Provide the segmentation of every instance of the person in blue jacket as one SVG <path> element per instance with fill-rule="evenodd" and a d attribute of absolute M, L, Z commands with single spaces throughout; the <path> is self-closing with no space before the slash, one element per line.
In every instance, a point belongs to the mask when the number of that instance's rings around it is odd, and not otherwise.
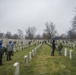
<path fill-rule="evenodd" d="M 0 65 L 3 65 L 2 60 L 3 54 L 2 45 L 2 41 L 4 40 L 0 40 Z"/>

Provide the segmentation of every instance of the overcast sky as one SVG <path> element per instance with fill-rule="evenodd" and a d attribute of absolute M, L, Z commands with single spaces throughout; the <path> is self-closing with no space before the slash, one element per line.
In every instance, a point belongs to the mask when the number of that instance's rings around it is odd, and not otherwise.
<path fill-rule="evenodd" d="M 17 33 L 17 29 L 22 29 L 25 33 L 25 29 L 29 28 L 27 27 L 35 26 L 37 29 L 37 35 L 38 33 L 42 34 L 44 29 L 45 29 L 45 24 L 46 22 L 50 22 L 52 21 L 54 23 L 59 34 L 65 33 L 69 28 L 71 25 L 72 18 L 74 17 L 75 13 L 74 11 L 76 10 L 74 9 L 76 6 L 76 0 L 0 0 L 0 31 L 6 33 L 8 31 L 10 31 L 12 33 Z"/>

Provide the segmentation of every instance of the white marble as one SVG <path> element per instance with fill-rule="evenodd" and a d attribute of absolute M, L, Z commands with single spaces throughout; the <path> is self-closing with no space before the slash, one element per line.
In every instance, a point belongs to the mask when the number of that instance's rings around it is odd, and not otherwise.
<path fill-rule="evenodd" d="M 64 56 L 67 56 L 67 49 L 65 48 L 64 52 Z"/>
<path fill-rule="evenodd" d="M 32 50 L 32 55 L 34 58 L 34 50 Z"/>
<path fill-rule="evenodd" d="M 70 50 L 70 59 L 72 59 L 72 54 L 73 50 Z"/>
<path fill-rule="evenodd" d="M 29 59 L 31 62 L 32 58 L 32 54 L 33 53 L 29 52 Z"/>
<path fill-rule="evenodd" d="M 28 66 L 28 56 L 26 54 L 24 57 L 24 62 L 25 66 Z"/>
<path fill-rule="evenodd" d="M 13 65 L 15 69 L 14 74 L 15 75 L 19 75 L 19 62 L 17 62 Z"/>

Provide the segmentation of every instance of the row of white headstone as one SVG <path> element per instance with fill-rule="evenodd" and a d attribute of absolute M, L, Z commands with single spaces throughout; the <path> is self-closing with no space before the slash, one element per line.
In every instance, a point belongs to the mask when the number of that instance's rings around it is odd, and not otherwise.
<path fill-rule="evenodd" d="M 38 45 L 35 49 L 30 52 L 29 53 L 29 59 L 27 55 L 24 56 L 24 66 L 28 66 L 28 61 L 31 61 L 32 59 L 35 55 L 39 49 L 42 44 Z M 13 65 L 14 67 L 14 71 L 15 69 L 14 74 L 15 75 L 19 75 L 19 62 L 17 62 Z"/>
<path fill-rule="evenodd" d="M 69 54 L 70 59 L 72 59 L 72 56 L 73 50 L 71 50 L 70 49 Z M 64 51 L 64 56 L 67 56 L 68 53 L 66 47 Z"/>
<path fill-rule="evenodd" d="M 52 44 L 48 42 L 46 43 L 50 46 L 52 46 Z"/>
<path fill-rule="evenodd" d="M 26 40 L 22 39 L 24 40 L 20 40 L 16 39 L 18 40 L 12 39 L 3 39 L 3 47 L 6 47 L 8 42 L 11 41 L 13 42 L 16 41 L 16 44 L 14 46 L 14 52 L 24 49 L 26 47 L 28 47 L 28 42 L 31 40 Z M 31 45 L 32 45 L 36 42 L 32 42 Z M 24 43 L 21 43 L 22 42 Z"/>
<path fill-rule="evenodd" d="M 14 47 L 14 51 L 15 53 L 18 49 L 18 51 L 23 49 L 27 47 L 28 47 L 30 46 L 25 44 L 21 44 L 17 45 L 17 43 Z M 31 44 L 31 46 L 33 45 L 35 44 Z"/>

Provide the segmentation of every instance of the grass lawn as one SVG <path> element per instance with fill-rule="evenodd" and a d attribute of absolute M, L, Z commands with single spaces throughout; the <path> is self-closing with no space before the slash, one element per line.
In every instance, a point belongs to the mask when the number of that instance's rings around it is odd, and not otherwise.
<path fill-rule="evenodd" d="M 76 60 L 72 59 L 71 61 L 69 58 L 69 56 L 65 57 L 66 56 L 59 56 L 57 51 L 55 52 L 55 56 L 51 56 L 51 47 L 47 45 L 43 45 L 40 49 L 35 57 L 32 61 L 33 62 L 29 63 L 28 67 L 25 68 L 25 70 L 23 70 L 22 75 L 31 75 L 29 74 L 34 75 L 76 75 L 76 67 L 75 66 Z M 75 58 L 76 56 L 72 56 Z M 21 73 L 19 74 L 21 75 Z"/>
<path fill-rule="evenodd" d="M 0 75 L 13 75 L 14 70 L 13 65 L 15 62 L 18 62 L 24 66 L 24 57 L 25 55 L 29 55 L 29 52 L 33 50 L 36 46 L 30 46 L 32 47 L 28 47 L 23 50 L 16 52 L 12 58 L 12 60 L 10 61 L 6 61 L 6 55 L 3 59 L 3 61 L 4 65 L 0 66 Z M 37 46 L 38 46 L 38 45 L 37 44 Z"/>
<path fill-rule="evenodd" d="M 55 51 L 55 56 L 51 56 L 51 47 L 45 44 L 41 46 L 37 53 L 37 56 L 36 54 L 34 58 L 33 58 L 31 62 L 30 61 L 27 67 L 24 67 L 24 59 L 23 61 L 24 55 L 28 55 L 30 51 L 36 47 L 37 46 L 31 46 L 33 47 L 25 48 L 27 49 L 20 52 L 17 52 L 13 58 L 13 60 L 8 62 L 6 60 L 5 63 L 7 65 L 1 66 L 0 66 L 0 75 L 13 75 L 13 67 L 12 69 L 13 63 L 18 62 L 20 63 L 20 75 L 76 75 L 76 67 L 75 66 L 76 62 L 75 57 L 76 59 L 76 52 L 74 49 L 73 54 L 73 58 L 74 59 L 70 60 L 68 55 L 66 58 L 63 54 L 63 56 L 59 56 L 57 51 Z M 2 73 L 3 71 L 3 74 L 1 74 Z M 69 49 L 68 50 L 69 52 Z"/>

